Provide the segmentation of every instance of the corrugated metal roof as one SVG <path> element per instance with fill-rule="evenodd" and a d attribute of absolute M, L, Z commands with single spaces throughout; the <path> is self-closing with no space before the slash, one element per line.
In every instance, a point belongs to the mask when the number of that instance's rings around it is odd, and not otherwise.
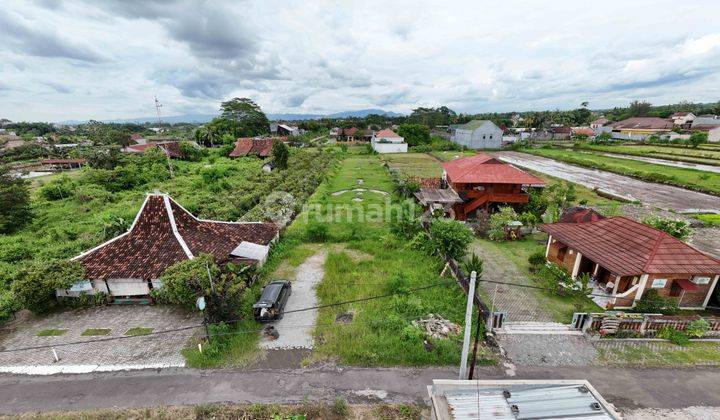
<path fill-rule="evenodd" d="M 567 386 L 542 386 L 498 387 L 492 388 L 478 387 L 474 392 L 470 386 L 463 389 L 445 391 L 445 397 L 454 419 L 505 419 L 509 420 L 524 419 L 572 419 L 576 418 L 591 419 L 611 419 L 615 418 L 609 414 L 585 385 L 569 385 Z"/>

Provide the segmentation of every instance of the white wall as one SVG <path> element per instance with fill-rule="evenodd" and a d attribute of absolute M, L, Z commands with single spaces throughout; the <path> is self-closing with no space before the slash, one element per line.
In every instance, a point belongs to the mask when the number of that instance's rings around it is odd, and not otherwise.
<path fill-rule="evenodd" d="M 379 153 L 407 153 L 407 143 L 373 143 L 372 146 L 375 151 Z"/>
<path fill-rule="evenodd" d="M 715 143 L 720 142 L 720 127 L 716 128 L 715 128 L 708 131 L 708 142 L 712 142 Z"/>

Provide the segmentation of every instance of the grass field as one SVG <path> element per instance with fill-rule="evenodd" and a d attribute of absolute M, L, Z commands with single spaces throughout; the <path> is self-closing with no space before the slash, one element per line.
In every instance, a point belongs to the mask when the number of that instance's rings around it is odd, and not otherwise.
<path fill-rule="evenodd" d="M 712 151 L 689 148 L 671 147 L 648 145 L 597 145 L 583 144 L 579 149 L 636 156 L 673 160 L 684 162 L 697 163 L 713 165 L 720 165 L 720 151 Z"/>
<path fill-rule="evenodd" d="M 359 187 L 389 192 L 393 186 L 389 175 L 377 156 L 349 156 L 341 163 L 335 172 L 310 199 L 306 209 L 289 228 L 284 242 L 288 248 L 285 252 L 307 246 L 306 227 L 318 215 L 328 227 L 328 237 L 324 243 L 311 245 L 325 247 L 328 251 L 324 277 L 317 290 L 320 303 L 324 304 L 386 294 L 395 291 L 442 283 L 441 285 L 403 295 L 321 309 L 315 331 L 316 343 L 313 359 L 332 358 L 346 364 L 387 366 L 394 365 L 453 365 L 460 362 L 461 336 L 444 339 L 429 338 L 411 324 L 412 320 L 425 317 L 432 312 L 461 325 L 464 317 L 465 295 L 458 286 L 439 276 L 444 262 L 396 239 L 389 231 L 385 210 L 396 201 L 389 195 L 367 192 L 358 196 L 354 193 L 331 194 Z M 489 350 L 481 349 L 480 362 L 490 363 L 495 359 Z M 335 321 L 338 314 L 352 314 L 352 321 L 348 324 Z M 360 215 L 371 216 L 358 226 Z M 358 178 L 364 179 L 362 184 L 357 183 Z M 381 217 L 374 217 L 379 210 Z M 361 197 L 363 201 L 352 201 Z"/>
<path fill-rule="evenodd" d="M 720 214 L 698 214 L 693 217 L 695 217 L 700 220 L 707 226 L 716 227 L 720 227 Z"/>
<path fill-rule="evenodd" d="M 431 156 L 425 153 L 407 153 L 405 154 L 389 154 L 381 155 L 381 159 L 387 164 L 389 168 L 398 170 L 404 177 L 435 178 L 439 178 L 442 174 L 442 168 L 439 162 Z"/>
<path fill-rule="evenodd" d="M 608 171 L 648 181 L 668 184 L 716 195 L 720 195 L 720 174 L 692 169 L 674 167 L 621 158 L 604 156 L 594 152 L 582 152 L 553 149 L 524 149 L 523 151 L 529 153 L 557 160 L 576 165 Z"/>
<path fill-rule="evenodd" d="M 438 159 L 442 161 L 448 161 L 457 159 L 461 157 L 471 156 L 477 153 L 474 151 L 434 151 L 430 153 L 430 154 Z"/>

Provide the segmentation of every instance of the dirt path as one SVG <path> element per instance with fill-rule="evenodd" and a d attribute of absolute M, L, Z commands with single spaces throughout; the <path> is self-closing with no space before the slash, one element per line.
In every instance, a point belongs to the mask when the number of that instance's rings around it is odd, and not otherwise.
<path fill-rule="evenodd" d="M 720 197 L 710 195 L 672 186 L 647 182 L 609 172 L 575 166 L 551 159 L 524 153 L 507 151 L 495 153 L 501 160 L 539 172 L 576 183 L 591 188 L 598 187 L 615 192 L 622 195 L 630 195 L 644 204 L 653 207 L 678 211 L 693 209 L 711 210 L 720 208 Z"/>
<path fill-rule="evenodd" d="M 484 289 L 489 300 L 487 305 L 492 305 L 496 311 L 508 312 L 508 321 L 512 322 L 523 321 L 552 322 L 552 316 L 542 308 L 532 290 L 520 287 L 512 287 L 484 282 L 480 282 L 480 286 Z M 484 261 L 482 279 L 501 282 L 509 282 L 531 284 L 531 280 L 510 260 L 503 255 L 482 246 L 482 242 L 474 241 L 470 250 Z"/>
<path fill-rule="evenodd" d="M 693 163 L 677 161 L 666 159 L 620 154 L 610 153 L 603 153 L 604 156 L 621 158 L 663 165 L 689 169 L 693 169 L 718 173 L 720 173 L 720 166 Z"/>
<path fill-rule="evenodd" d="M 316 323 L 318 313 L 316 309 L 306 311 L 290 313 L 286 315 L 280 320 L 273 323 L 279 334 L 279 338 L 272 341 L 263 339 L 260 344 L 261 348 L 272 349 L 293 349 L 302 348 L 311 349 L 313 345 L 313 329 Z M 322 249 L 297 267 L 296 277 L 292 284 L 292 293 L 285 307 L 285 312 L 310 307 L 317 306 L 318 302 L 315 290 L 316 285 L 321 281 L 324 275 L 323 265 L 328 252 Z"/>

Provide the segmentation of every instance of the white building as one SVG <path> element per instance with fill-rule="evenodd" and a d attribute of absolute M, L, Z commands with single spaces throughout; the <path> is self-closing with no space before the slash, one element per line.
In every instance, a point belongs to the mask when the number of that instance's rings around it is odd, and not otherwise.
<path fill-rule="evenodd" d="M 405 143 L 404 138 L 400 136 L 390 129 L 385 129 L 375 133 L 374 133 L 371 139 L 372 149 L 379 153 L 407 153 L 407 143 Z"/>
<path fill-rule="evenodd" d="M 491 121 L 487 120 L 474 120 L 456 128 L 451 140 L 455 143 L 473 149 L 499 149 L 502 147 L 503 135 L 503 131 Z"/>

